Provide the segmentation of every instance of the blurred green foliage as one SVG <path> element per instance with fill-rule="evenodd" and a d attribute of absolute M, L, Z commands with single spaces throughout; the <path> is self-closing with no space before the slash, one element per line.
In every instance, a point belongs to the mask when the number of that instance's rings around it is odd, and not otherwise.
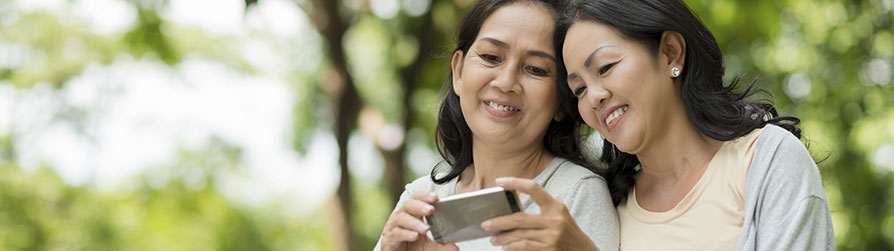
<path fill-rule="evenodd" d="M 800 117 L 809 149 L 819 164 L 833 216 L 837 245 L 840 250 L 894 250 L 894 150 L 894 3 L 889 0 L 784 0 L 780 1 L 686 0 L 689 5 L 714 34 L 724 53 L 728 81 L 741 74 L 747 80 L 759 77 L 758 85 L 769 90 L 781 114 Z M 214 186 L 215 174 L 239 169 L 239 147 L 220 146 L 182 152 L 180 162 L 155 168 L 138 178 L 133 189 L 114 192 L 99 190 L 91 184 L 76 187 L 65 183 L 49 168 L 25 171 L 17 164 L 12 136 L 0 134 L 0 250 L 332 250 L 340 247 L 330 220 L 334 206 L 328 203 L 312 210 L 312 214 L 296 216 L 281 212 L 278 206 L 242 207 L 223 196 Z M 440 87 L 445 78 L 454 29 L 473 0 L 434 0 L 429 6 L 430 15 L 409 15 L 405 10 L 383 18 L 372 13 L 369 1 L 355 0 L 342 2 L 344 12 L 356 13 L 344 40 L 349 69 L 366 104 L 393 125 L 403 118 L 400 106 L 409 105 L 414 115 L 413 128 L 418 135 L 433 136 Z M 247 73 L 259 72 L 223 37 L 206 36 L 200 29 L 167 24 L 154 6 L 135 3 L 139 7 L 136 24 L 123 34 L 92 35 L 83 24 L 60 22 L 59 13 L 35 12 L 23 13 L 12 23 L 0 18 L 0 42 L 24 44 L 40 55 L 13 68 L 0 68 L 0 79 L 24 90 L 42 82 L 59 88 L 91 64 L 111 64 L 121 53 L 175 65 L 188 55 L 201 55 Z M 307 152 L 306 136 L 313 130 L 328 130 L 332 119 L 324 108 L 328 101 L 321 95 L 327 88 L 322 80 L 330 74 L 330 62 L 324 57 L 287 73 L 298 97 L 293 111 L 294 148 L 299 152 Z M 371 250 L 392 207 L 380 179 L 355 178 L 355 226 L 364 247 Z M 409 104 L 401 104 L 400 70 L 417 57 L 425 57 Z M 406 27 L 420 24 L 421 18 L 431 18 L 438 41 L 430 52 L 410 53 L 420 46 L 420 34 L 407 33 Z M 328 45 L 317 33 L 310 32 L 298 44 L 313 53 Z M 178 170 L 185 167 L 200 168 L 204 182 L 197 186 Z M 403 138 L 433 150 L 433 137 Z M 168 172 L 172 178 L 157 185 L 152 181 L 157 172 Z M 410 179 L 427 174 L 427 170 L 413 169 Z M 312 8 L 309 1 L 298 1 L 305 11 Z M 78 44 L 76 55 L 65 49 Z M 411 2 L 398 0 L 399 6 Z"/>
<path fill-rule="evenodd" d="M 73 187 L 64 183 L 55 172 L 47 168 L 25 172 L 14 163 L 5 161 L 0 164 L 0 250 L 296 250 L 328 250 L 334 248 L 324 218 L 303 216 L 296 217 L 280 212 L 278 207 L 247 208 L 236 206 L 216 190 L 211 177 L 215 170 L 200 170 L 210 181 L 197 183 L 181 176 L 161 183 L 151 174 L 143 175 L 133 182 L 137 183 L 133 189 L 113 192 L 101 191 L 92 186 Z M 181 162 L 171 167 L 158 167 L 174 172 L 197 167 L 192 164 L 200 162 L 216 168 L 232 167 L 239 159 L 224 159 L 220 156 L 239 156 L 226 146 L 214 145 L 201 152 L 184 152 Z M 9 152 L 11 144 L 5 139 L 0 150 Z M 315 210 L 315 214 L 322 214 L 322 208 Z"/>

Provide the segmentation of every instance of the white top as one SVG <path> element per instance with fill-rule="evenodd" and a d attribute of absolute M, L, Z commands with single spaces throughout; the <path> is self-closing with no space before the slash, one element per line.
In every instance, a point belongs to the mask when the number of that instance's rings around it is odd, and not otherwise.
<path fill-rule="evenodd" d="M 606 182 L 603 178 L 584 168 L 559 157 L 555 157 L 551 163 L 533 180 L 540 184 L 546 191 L 558 200 L 565 204 L 573 218 L 584 233 L 588 235 L 601 250 L 618 250 L 619 232 L 619 226 L 617 214 L 610 197 Z M 435 184 L 429 176 L 424 176 L 407 185 L 399 200 L 395 209 L 400 208 L 416 192 L 435 192 L 441 198 L 455 194 L 458 177 L 440 185 Z M 474 240 L 456 243 L 460 250 L 501 250 L 501 248 L 492 246 L 487 237 Z M 527 194 L 519 193 L 520 204 L 526 213 L 539 213 L 540 209 Z M 376 246 L 375 250 L 380 250 L 381 238 Z"/>

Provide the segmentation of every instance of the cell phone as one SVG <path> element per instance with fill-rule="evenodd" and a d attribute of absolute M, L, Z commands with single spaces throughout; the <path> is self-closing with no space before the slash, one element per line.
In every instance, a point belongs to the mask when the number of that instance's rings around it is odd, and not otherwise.
<path fill-rule="evenodd" d="M 517 194 L 511 190 L 506 190 L 501 187 L 493 187 L 472 192 L 455 195 L 443 198 L 433 204 L 434 212 L 425 218 L 430 227 L 432 239 L 441 244 L 451 243 L 475 239 L 492 235 L 498 233 L 497 231 L 490 232 L 481 228 L 480 224 L 491 218 L 510 214 L 521 211 Z"/>

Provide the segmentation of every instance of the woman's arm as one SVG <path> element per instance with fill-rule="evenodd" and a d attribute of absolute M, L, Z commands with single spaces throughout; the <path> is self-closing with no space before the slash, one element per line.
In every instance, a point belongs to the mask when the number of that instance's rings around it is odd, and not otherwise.
<path fill-rule="evenodd" d="M 796 138 L 780 128 L 767 127 L 776 133 L 771 132 L 767 139 L 758 143 L 754 159 L 748 174 L 746 196 L 746 219 L 739 245 L 739 249 L 752 250 L 835 250 L 833 229 L 830 214 L 819 171 L 804 145 Z"/>

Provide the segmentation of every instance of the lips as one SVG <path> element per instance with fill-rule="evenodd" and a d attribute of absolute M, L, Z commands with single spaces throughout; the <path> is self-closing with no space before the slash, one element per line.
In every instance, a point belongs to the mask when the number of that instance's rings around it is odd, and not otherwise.
<path fill-rule="evenodd" d="M 510 105 L 499 104 L 499 103 L 491 101 L 485 101 L 485 104 L 498 111 L 519 111 L 521 110 L 517 108 Z"/>
<path fill-rule="evenodd" d="M 492 115 L 496 117 L 504 117 L 504 118 L 513 116 L 521 111 L 518 107 L 510 103 L 504 101 L 496 100 L 484 100 L 483 103 L 487 111 Z"/>
<path fill-rule="evenodd" d="M 619 121 L 618 119 L 624 114 L 625 114 L 628 108 L 628 105 L 618 105 L 611 108 L 602 113 L 602 120 L 606 126 L 609 131 L 613 129 Z"/>

